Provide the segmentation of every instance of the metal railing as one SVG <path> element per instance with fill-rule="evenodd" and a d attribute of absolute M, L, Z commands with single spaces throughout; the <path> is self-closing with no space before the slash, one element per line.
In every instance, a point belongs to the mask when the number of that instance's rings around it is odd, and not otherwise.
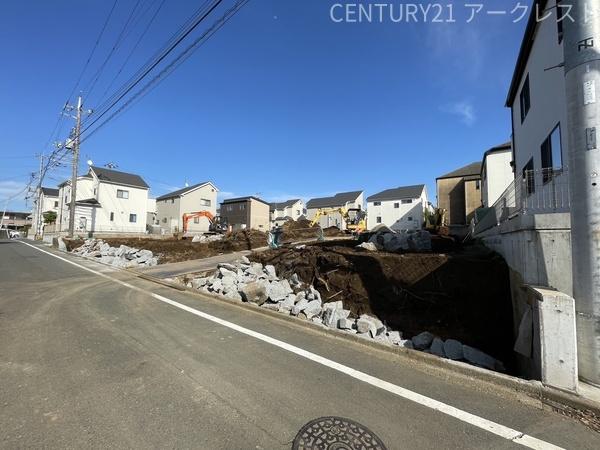
<path fill-rule="evenodd" d="M 495 211 L 496 225 L 520 214 L 529 214 L 570 212 L 570 198 L 568 172 L 567 168 L 545 168 L 547 169 L 525 171 L 512 182 L 492 207 Z"/>

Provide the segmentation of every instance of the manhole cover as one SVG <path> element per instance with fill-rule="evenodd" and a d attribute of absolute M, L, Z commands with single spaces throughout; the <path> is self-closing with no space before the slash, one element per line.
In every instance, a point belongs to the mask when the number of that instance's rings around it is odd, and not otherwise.
<path fill-rule="evenodd" d="M 387 450 L 382 441 L 370 430 L 366 427 L 356 422 L 349 419 L 338 417 L 323 417 L 311 421 L 302 427 L 294 439 L 292 449 L 295 450 Z"/>

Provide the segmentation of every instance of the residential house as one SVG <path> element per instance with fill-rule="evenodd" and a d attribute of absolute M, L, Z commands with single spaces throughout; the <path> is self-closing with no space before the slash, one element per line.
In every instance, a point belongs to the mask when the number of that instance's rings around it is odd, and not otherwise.
<path fill-rule="evenodd" d="M 148 198 L 147 203 L 147 217 L 146 221 L 147 227 L 156 226 L 159 224 L 157 217 L 157 212 L 156 199 L 150 198 Z"/>
<path fill-rule="evenodd" d="M 78 177 L 75 210 L 75 232 L 90 234 L 97 233 L 146 233 L 146 227 L 148 191 L 149 187 L 139 175 L 98 167 L 90 166 L 87 174 Z M 68 180 L 59 185 L 59 231 L 68 231 L 69 225 L 71 198 L 71 182 Z"/>
<path fill-rule="evenodd" d="M 477 161 L 441 176 L 436 179 L 438 207 L 446 210 L 446 220 L 449 226 L 463 226 L 468 224 L 473 216 L 476 209 L 481 207 L 481 162 Z"/>
<path fill-rule="evenodd" d="M 548 205 L 547 201 L 554 201 L 557 188 L 559 192 L 558 209 L 568 210 L 568 192 L 562 195 L 568 186 L 567 174 L 562 174 L 568 152 L 568 136 L 566 130 L 567 116 L 565 74 L 561 64 L 564 60 L 563 39 L 563 21 L 558 21 L 556 0 L 536 0 L 534 11 L 530 16 L 520 50 L 505 105 L 511 109 L 513 157 L 516 178 L 523 181 L 524 195 L 520 200 L 527 202 L 527 208 L 542 210 L 556 205 Z M 535 12 L 536 8 L 541 11 L 547 11 L 549 16 L 546 20 L 537 21 Z"/>
<path fill-rule="evenodd" d="M 284 202 L 272 203 L 270 205 L 270 214 L 271 226 L 290 220 L 298 220 L 299 218 L 304 216 L 304 202 L 300 199 L 292 199 Z"/>
<path fill-rule="evenodd" d="M 484 153 L 481 169 L 482 189 L 482 202 L 484 207 L 492 207 L 504 192 L 514 179 L 514 175 L 512 167 L 512 147 L 511 142 L 508 142 L 492 148 Z"/>
<path fill-rule="evenodd" d="M 319 209 L 342 208 L 350 209 L 351 208 L 364 209 L 364 195 L 363 191 L 352 191 L 346 192 L 338 193 L 330 197 L 315 198 L 310 200 L 306 203 L 307 214 L 306 212 L 307 219 L 313 220 Z M 318 223 L 323 228 L 335 226 L 342 230 L 346 230 L 346 224 L 340 213 L 333 213 L 321 216 Z"/>
<path fill-rule="evenodd" d="M 178 232 L 183 230 L 183 215 L 195 212 L 206 211 L 216 217 L 217 199 L 218 189 L 211 181 L 205 181 L 175 191 L 161 196 L 156 199 L 157 220 L 162 229 L 171 233 Z M 188 226 L 187 231 L 191 233 L 199 233 L 209 231 L 210 221 L 205 217 L 197 217 L 188 221 Z"/>
<path fill-rule="evenodd" d="M 32 212 L 32 231 L 36 234 L 38 234 L 38 227 L 44 227 L 44 214 L 48 212 L 53 212 L 57 214 L 57 219 L 58 221 L 59 201 L 59 189 L 46 187 L 41 187 L 39 194 L 37 197 L 38 199 L 34 204 Z"/>
<path fill-rule="evenodd" d="M 31 213 L 27 212 L 17 212 L 7 211 L 3 213 L 0 212 L 0 218 L 2 221 L 0 228 L 6 228 L 16 230 L 22 230 L 26 228 L 32 224 L 32 217 Z"/>
<path fill-rule="evenodd" d="M 367 220 L 368 228 L 371 229 L 378 225 L 383 224 L 396 231 L 405 230 L 413 230 L 422 228 L 424 221 L 424 213 L 428 206 L 427 191 L 425 184 L 420 185 L 406 186 L 388 189 L 368 197 L 367 202 L 368 219 Z"/>
<path fill-rule="evenodd" d="M 268 231 L 270 223 L 270 204 L 257 197 L 251 196 L 235 198 L 225 200 L 221 202 L 220 213 L 222 220 L 230 226 L 233 230 L 246 229 L 254 229 L 262 231 Z"/>

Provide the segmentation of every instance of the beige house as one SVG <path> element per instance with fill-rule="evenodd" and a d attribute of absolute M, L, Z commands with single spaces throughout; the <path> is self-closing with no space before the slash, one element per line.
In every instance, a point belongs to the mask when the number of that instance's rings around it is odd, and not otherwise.
<path fill-rule="evenodd" d="M 481 185 L 481 162 L 474 162 L 442 176 L 436 179 L 438 207 L 447 210 L 446 219 L 449 225 L 467 225 L 473 216 L 476 209 L 482 206 Z"/>
<path fill-rule="evenodd" d="M 224 200 L 221 204 L 220 213 L 222 220 L 230 226 L 233 230 L 246 229 L 254 229 L 262 231 L 268 231 L 270 222 L 270 205 L 261 199 L 253 196 L 237 198 Z"/>
<path fill-rule="evenodd" d="M 308 220 L 313 220 L 319 209 L 340 208 L 352 209 L 353 208 L 364 209 L 365 204 L 363 191 L 339 192 L 333 196 L 329 197 L 316 198 L 309 200 L 306 204 L 307 211 L 306 215 Z M 335 226 L 343 230 L 346 228 L 346 224 L 342 216 L 338 213 L 323 215 L 319 220 L 319 225 L 324 228 Z"/>
<path fill-rule="evenodd" d="M 58 221 L 59 201 L 59 189 L 46 187 L 42 187 L 33 206 L 32 213 L 32 230 L 34 234 L 40 233 L 44 226 L 44 214 L 48 212 L 56 212 Z"/>
<path fill-rule="evenodd" d="M 217 197 L 218 189 L 212 182 L 206 181 L 160 196 L 156 200 L 156 219 L 160 227 L 168 233 L 173 233 L 183 231 L 183 215 L 195 212 L 207 211 L 216 217 Z M 197 217 L 189 220 L 188 223 L 187 232 L 193 233 L 209 232 L 210 222 L 206 217 Z"/>

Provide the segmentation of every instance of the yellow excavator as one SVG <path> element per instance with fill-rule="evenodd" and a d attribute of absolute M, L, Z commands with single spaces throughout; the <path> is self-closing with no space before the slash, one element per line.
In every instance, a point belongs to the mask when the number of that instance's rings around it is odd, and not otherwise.
<path fill-rule="evenodd" d="M 311 222 L 311 227 L 318 223 L 321 217 L 333 214 L 339 214 L 346 225 L 346 232 L 357 235 L 367 230 L 366 212 L 360 208 L 351 208 L 340 207 L 336 208 L 324 208 L 318 209 Z"/>

